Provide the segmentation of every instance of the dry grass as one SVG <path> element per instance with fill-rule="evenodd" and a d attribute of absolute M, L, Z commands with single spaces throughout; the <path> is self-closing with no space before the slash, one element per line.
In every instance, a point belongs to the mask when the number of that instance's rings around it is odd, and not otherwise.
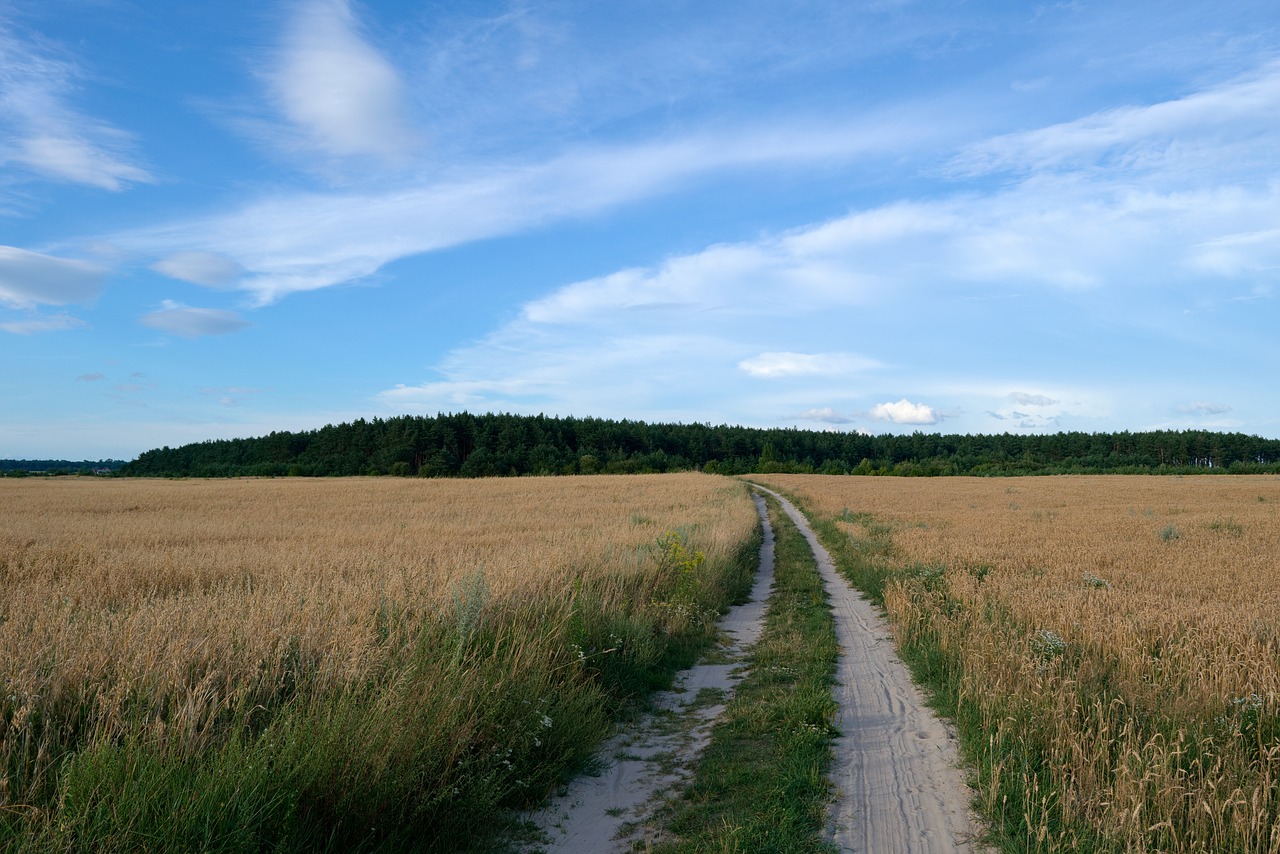
<path fill-rule="evenodd" d="M 55 784 L 57 753 L 148 727 L 150 741 L 179 746 L 184 756 L 197 753 L 219 736 L 218 719 L 289 699 L 304 679 L 310 695 L 329 696 L 392 677 L 407 644 L 422 643 L 424 624 L 449 626 L 453 634 L 431 635 L 444 663 L 476 628 L 514 635 L 543 619 L 562 624 L 578 613 L 569 602 L 589 589 L 599 614 L 624 613 L 647 606 L 669 571 L 655 542 L 665 531 L 678 531 L 716 567 L 728 563 L 756 525 L 755 513 L 741 485 L 711 475 L 683 474 L 596 478 L 538 478 L 471 481 L 390 479 L 181 481 L 68 479 L 0 480 L 0 771 L 0 819 Z M 549 667 L 507 650 L 514 668 Z"/>
<path fill-rule="evenodd" d="M 987 743 L 978 753 L 987 811 L 1015 828 L 1032 850 L 1280 851 L 1280 483 L 1276 477 L 1077 477 L 994 479 L 915 479 L 767 476 L 760 480 L 793 493 L 820 516 L 836 520 L 847 541 L 892 579 L 883 596 L 904 644 L 922 644 L 938 671 L 954 670 L 950 687 L 962 716 L 973 716 Z"/>

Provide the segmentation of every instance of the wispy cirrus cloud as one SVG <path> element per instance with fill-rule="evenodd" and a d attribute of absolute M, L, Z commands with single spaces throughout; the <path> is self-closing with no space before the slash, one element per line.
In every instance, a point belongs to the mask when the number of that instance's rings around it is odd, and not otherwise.
<path fill-rule="evenodd" d="M 142 255 L 163 258 L 211 253 L 244 268 L 234 287 L 249 293 L 256 305 L 269 305 L 291 294 L 344 284 L 371 275 L 394 260 L 483 239 L 512 234 L 617 207 L 668 192 L 695 177 L 764 166 L 853 159 L 869 151 L 890 148 L 911 137 L 910 127 L 862 130 L 853 126 L 784 135 L 771 128 L 601 148 L 580 148 L 539 162 L 491 165 L 449 178 L 399 184 L 390 189 L 299 193 L 264 198 L 227 213 L 108 235 L 102 240 Z M 811 266 L 808 279 L 792 279 L 792 286 L 808 291 L 838 292 L 849 279 L 844 271 Z M 730 260 L 769 276 L 768 251 L 742 246 L 725 250 L 716 260 L 721 266 Z M 536 312 L 568 308 L 575 298 L 570 290 L 528 308 Z M 653 301 L 652 295 L 636 295 L 638 305 Z M 744 250 L 752 257 L 735 259 L 728 257 Z"/>
<path fill-rule="evenodd" d="M 4 29 L 3 10 L 0 10 L 0 167 L 18 168 L 51 180 L 82 184 L 112 191 L 122 190 L 130 184 L 152 181 L 150 173 L 139 164 L 133 153 L 134 141 L 129 134 L 74 108 L 72 99 L 82 72 L 73 62 L 62 58 L 38 36 L 21 37 L 14 31 Z"/>
<path fill-rule="evenodd" d="M 952 160 L 949 168 L 958 175 L 972 175 L 998 171 L 1030 171 L 1089 168 L 1105 163 L 1124 169 L 1146 171 L 1173 163 L 1185 165 L 1189 157 L 1216 161 L 1215 173 L 1234 165 L 1222 159 L 1224 144 L 1236 150 L 1253 147 L 1280 128 L 1280 62 L 1272 62 L 1225 83 L 1178 98 L 1149 105 L 1116 108 L 1044 128 L 999 136 L 970 145 Z"/>
<path fill-rule="evenodd" d="M 1131 158 L 1118 154 L 1102 164 L 1087 144 L 1073 146 L 1072 169 L 1048 168 L 1034 137 L 1001 138 L 999 163 L 1023 163 L 1030 172 L 1014 182 L 922 200 L 893 202 L 749 243 L 719 245 L 666 262 L 661 275 L 620 270 L 605 283 L 563 288 L 524 308 L 535 319 L 591 313 L 593 300 L 612 312 L 615 292 L 627 294 L 632 309 L 699 300 L 702 293 L 725 290 L 712 275 L 731 272 L 744 287 L 768 279 L 809 304 L 847 305 L 907 283 L 936 290 L 955 284 L 1046 285 L 1070 290 L 1182 280 L 1208 275 L 1257 276 L 1277 263 L 1276 243 L 1259 224 L 1280 221 L 1280 183 L 1235 182 L 1232 163 L 1280 158 L 1280 135 L 1213 124 L 1221 138 L 1203 150 L 1217 152 L 1228 143 L 1243 149 L 1239 157 L 1209 160 L 1186 170 L 1186 145 L 1173 137 L 1151 137 L 1163 124 L 1134 119 L 1107 133 L 1108 151 L 1140 153 L 1146 172 L 1156 168 L 1167 181 L 1135 181 Z M 268 196 L 226 213 L 109 235 L 107 241 L 157 259 L 219 257 L 244 272 L 230 285 L 247 292 L 256 305 L 368 277 L 395 260 L 595 214 L 671 191 L 686 182 L 729 172 L 822 162 L 848 162 L 910 144 L 919 123 L 908 118 L 897 124 L 795 127 L 788 133 L 748 126 L 666 140 L 576 149 L 541 161 L 473 165 L 448 177 L 399 183 L 393 188 Z M 1238 112 L 1256 106 L 1258 126 L 1280 123 L 1262 108 L 1280 74 L 1258 73 L 1239 83 Z M 1179 109 L 1180 122 L 1213 121 L 1212 109 Z M 208 274 L 189 270 L 178 277 L 198 281 Z M 640 291 L 631 280 L 638 274 L 648 290 Z M 756 305 L 781 303 L 775 294 Z M 1134 112 L 1161 110 L 1160 103 Z"/>

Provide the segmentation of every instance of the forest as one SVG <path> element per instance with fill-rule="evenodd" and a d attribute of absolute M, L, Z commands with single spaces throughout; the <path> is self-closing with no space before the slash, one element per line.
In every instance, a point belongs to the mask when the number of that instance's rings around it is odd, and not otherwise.
<path fill-rule="evenodd" d="M 273 432 L 263 437 L 208 441 L 147 451 L 118 471 L 125 476 L 332 476 L 377 475 L 447 477 L 648 473 L 693 470 L 731 474 L 758 473 L 810 473 L 913 476 L 979 475 L 988 476 L 1084 473 L 1280 473 L 1280 440 L 1240 434 L 1188 430 L 1102 433 L 1065 432 L 1043 435 L 947 435 L 917 432 L 899 435 L 599 419 L 465 413 L 366 419 L 300 432 Z"/>

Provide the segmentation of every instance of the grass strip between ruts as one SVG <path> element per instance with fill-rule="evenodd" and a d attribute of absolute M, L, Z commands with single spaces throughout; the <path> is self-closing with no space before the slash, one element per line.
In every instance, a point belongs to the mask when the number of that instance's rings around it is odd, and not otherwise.
<path fill-rule="evenodd" d="M 763 633 L 748 657 L 749 670 L 713 731 L 711 740 L 682 799 L 674 803 L 667 823 L 668 839 L 653 849 L 660 854 L 693 852 L 826 852 L 834 850 L 821 839 L 830 792 L 827 779 L 836 708 L 831 689 L 838 652 L 828 598 L 806 541 L 770 498 L 770 517 L 776 534 L 775 581 Z"/>

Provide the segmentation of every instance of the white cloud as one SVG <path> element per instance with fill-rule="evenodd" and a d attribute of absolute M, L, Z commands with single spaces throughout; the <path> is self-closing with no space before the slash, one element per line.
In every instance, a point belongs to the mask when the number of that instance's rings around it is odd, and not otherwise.
<path fill-rule="evenodd" d="M 80 72 L 72 63 L 42 53 L 34 47 L 35 41 L 0 29 L 0 168 L 8 162 L 51 179 L 87 185 L 113 191 L 123 190 L 127 184 L 151 181 L 149 173 L 132 161 L 130 135 L 74 109 L 68 102 Z"/>
<path fill-rule="evenodd" d="M 267 76 L 274 97 L 283 113 L 306 137 L 310 145 L 327 154 L 339 156 L 370 155 L 396 160 L 411 152 L 417 140 L 405 123 L 404 86 L 393 65 L 364 39 L 347 0 L 315 0 L 299 7 L 286 35 L 275 67 Z"/>
<path fill-rule="evenodd" d="M 92 382 L 102 381 L 106 378 L 105 375 L 100 372 L 94 372 L 90 373 L 86 373 L 81 375 L 76 378 L 77 381 Z"/>
<path fill-rule="evenodd" d="M 1021 405 L 1032 406 L 1051 406 L 1056 405 L 1059 401 L 1042 394 L 1032 394 L 1020 392 L 1014 392 L 1008 395 L 1009 400 Z"/>
<path fill-rule="evenodd" d="M 85 322 L 77 318 L 65 315 L 39 316 L 30 318 L 25 320 L 0 322 L 0 329 L 13 334 L 26 335 L 55 331 L 62 331 L 88 326 Z"/>
<path fill-rule="evenodd" d="M 224 287 L 231 284 L 243 273 L 243 269 L 233 260 L 217 253 L 204 251 L 176 252 L 151 265 L 151 269 L 176 279 L 210 287 Z"/>
<path fill-rule="evenodd" d="M 659 330 L 706 330 L 720 344 L 688 352 L 673 387 L 715 409 L 719 397 L 734 396 L 738 411 L 763 419 L 781 411 L 801 411 L 816 395 L 897 425 L 930 425 L 964 409 L 966 398 L 951 396 L 945 410 L 905 400 L 875 404 L 836 384 L 806 389 L 798 401 L 789 389 L 743 387 L 740 378 L 804 377 L 810 386 L 877 364 L 839 351 L 853 331 L 876 352 L 892 352 L 904 380 L 913 351 L 902 344 L 902 315 L 891 312 L 918 308 L 921 298 L 933 306 L 1017 287 L 1021 296 L 988 309 L 1020 333 L 1043 325 L 1045 317 L 1028 313 L 1071 305 L 1087 317 L 1093 288 L 1112 306 L 1129 304 L 1125 292 L 1161 288 L 1159 301 L 1141 297 L 1141 306 L 1191 300 L 1215 284 L 1198 260 L 1203 246 L 1231 247 L 1234 271 L 1262 270 L 1273 251 L 1268 241 L 1234 237 L 1259 233 L 1259 223 L 1280 222 L 1280 185 L 1220 183 L 1197 176 L 1203 187 L 1163 188 L 1130 181 L 1131 173 L 1119 168 L 1068 175 L 1036 175 L 984 192 L 970 191 L 929 201 L 894 203 L 749 242 L 717 245 L 646 268 L 633 268 L 565 286 L 525 305 L 518 319 L 482 342 L 453 352 L 440 383 L 404 386 L 384 398 L 500 408 L 513 404 L 573 411 L 636 412 L 635 398 L 616 392 L 609 373 L 595 364 L 616 364 L 615 342 L 623 330 L 635 330 L 634 340 Z M 1027 429 L 1055 429 L 1063 418 L 1090 425 L 1112 416 L 1107 403 L 1076 396 L 1064 408 L 1061 393 L 1009 392 L 1010 385 L 993 379 L 974 408 Z M 612 152 L 608 161 L 616 172 L 631 176 L 657 161 L 655 175 L 671 174 L 673 159 L 636 149 Z M 589 160 L 537 167 L 539 187 L 544 175 L 585 175 L 593 166 Z M 602 169 L 596 181 L 556 181 L 557 190 L 581 187 L 578 203 L 610 181 Z M 949 333 L 919 317 L 921 343 L 937 348 Z M 665 360 L 648 367 L 636 359 L 634 371 L 668 370 Z M 1262 137 L 1251 140 L 1258 152 L 1275 144 Z M 590 368 L 569 368 L 570 358 Z"/>
<path fill-rule="evenodd" d="M 83 261 L 63 259 L 10 246 L 0 246 L 0 302 L 16 308 L 31 308 L 37 305 L 61 305 L 89 302 L 99 294 L 106 273 L 105 269 Z"/>
<path fill-rule="evenodd" d="M 841 424 L 850 423 L 853 419 L 839 413 L 831 407 L 825 407 L 821 408 L 813 408 L 805 411 L 796 416 L 798 420 L 813 421 L 832 424 Z"/>
<path fill-rule="evenodd" d="M 268 305 L 290 294 L 343 284 L 374 274 L 384 265 L 398 259 L 492 237 L 516 233 L 572 217 L 588 215 L 675 189 L 696 177 L 721 170 L 851 159 L 899 142 L 909 133 L 905 127 L 859 135 L 856 128 L 845 127 L 784 136 L 771 129 L 737 129 L 733 132 L 611 148 L 576 149 L 542 162 L 488 166 L 442 180 L 397 183 L 394 189 L 291 194 L 265 198 L 226 214 L 105 236 L 101 241 L 144 255 L 167 257 L 176 253 L 207 252 L 226 257 L 246 270 L 234 287 L 251 293 L 257 305 Z M 868 284 L 834 259 L 821 263 L 821 247 L 794 245 L 788 235 L 770 242 L 717 247 L 673 261 L 669 273 L 689 286 L 700 265 L 706 285 L 722 296 L 732 290 L 723 277 L 737 268 L 744 276 L 770 280 L 797 296 L 827 300 L 839 295 L 851 298 Z M 526 307 L 530 313 L 571 314 L 592 310 L 572 289 Z M 652 276 L 650 295 L 631 294 L 637 308 L 664 301 L 688 302 Z M 804 253 L 815 256 L 801 269 L 791 260 Z M 779 294 L 771 302 L 784 306 L 787 301 Z M 599 295 L 595 282 L 588 290 Z"/>
<path fill-rule="evenodd" d="M 1280 126 L 1280 61 L 1216 87 L 1175 99 L 1146 106 L 1123 107 L 1098 113 L 1076 120 L 1035 130 L 999 136 L 969 147 L 952 161 L 951 167 L 957 174 L 977 174 L 1001 170 L 1039 170 L 1086 166 L 1109 154 L 1117 154 L 1117 163 L 1128 168 L 1145 168 L 1173 158 L 1222 156 L 1223 134 L 1230 140 L 1257 134 L 1273 134 Z"/>
<path fill-rule="evenodd" d="M 913 403 L 904 398 L 896 402 L 880 403 L 873 406 L 869 413 L 870 417 L 876 420 L 888 421 L 896 424 L 913 425 L 930 425 L 938 423 L 942 418 L 931 406 L 925 404 Z"/>
<path fill-rule="evenodd" d="M 149 327 L 174 335 L 189 338 L 230 334 L 246 329 L 250 324 L 236 313 L 218 309 L 189 307 L 173 301 L 165 300 L 161 309 L 150 312 L 141 317 L 140 322 Z"/>
<path fill-rule="evenodd" d="M 812 354 L 789 352 L 767 352 L 738 363 L 739 369 L 751 376 L 768 379 L 801 376 L 834 376 L 845 375 L 875 367 L 879 364 L 873 360 L 845 353 Z"/>

